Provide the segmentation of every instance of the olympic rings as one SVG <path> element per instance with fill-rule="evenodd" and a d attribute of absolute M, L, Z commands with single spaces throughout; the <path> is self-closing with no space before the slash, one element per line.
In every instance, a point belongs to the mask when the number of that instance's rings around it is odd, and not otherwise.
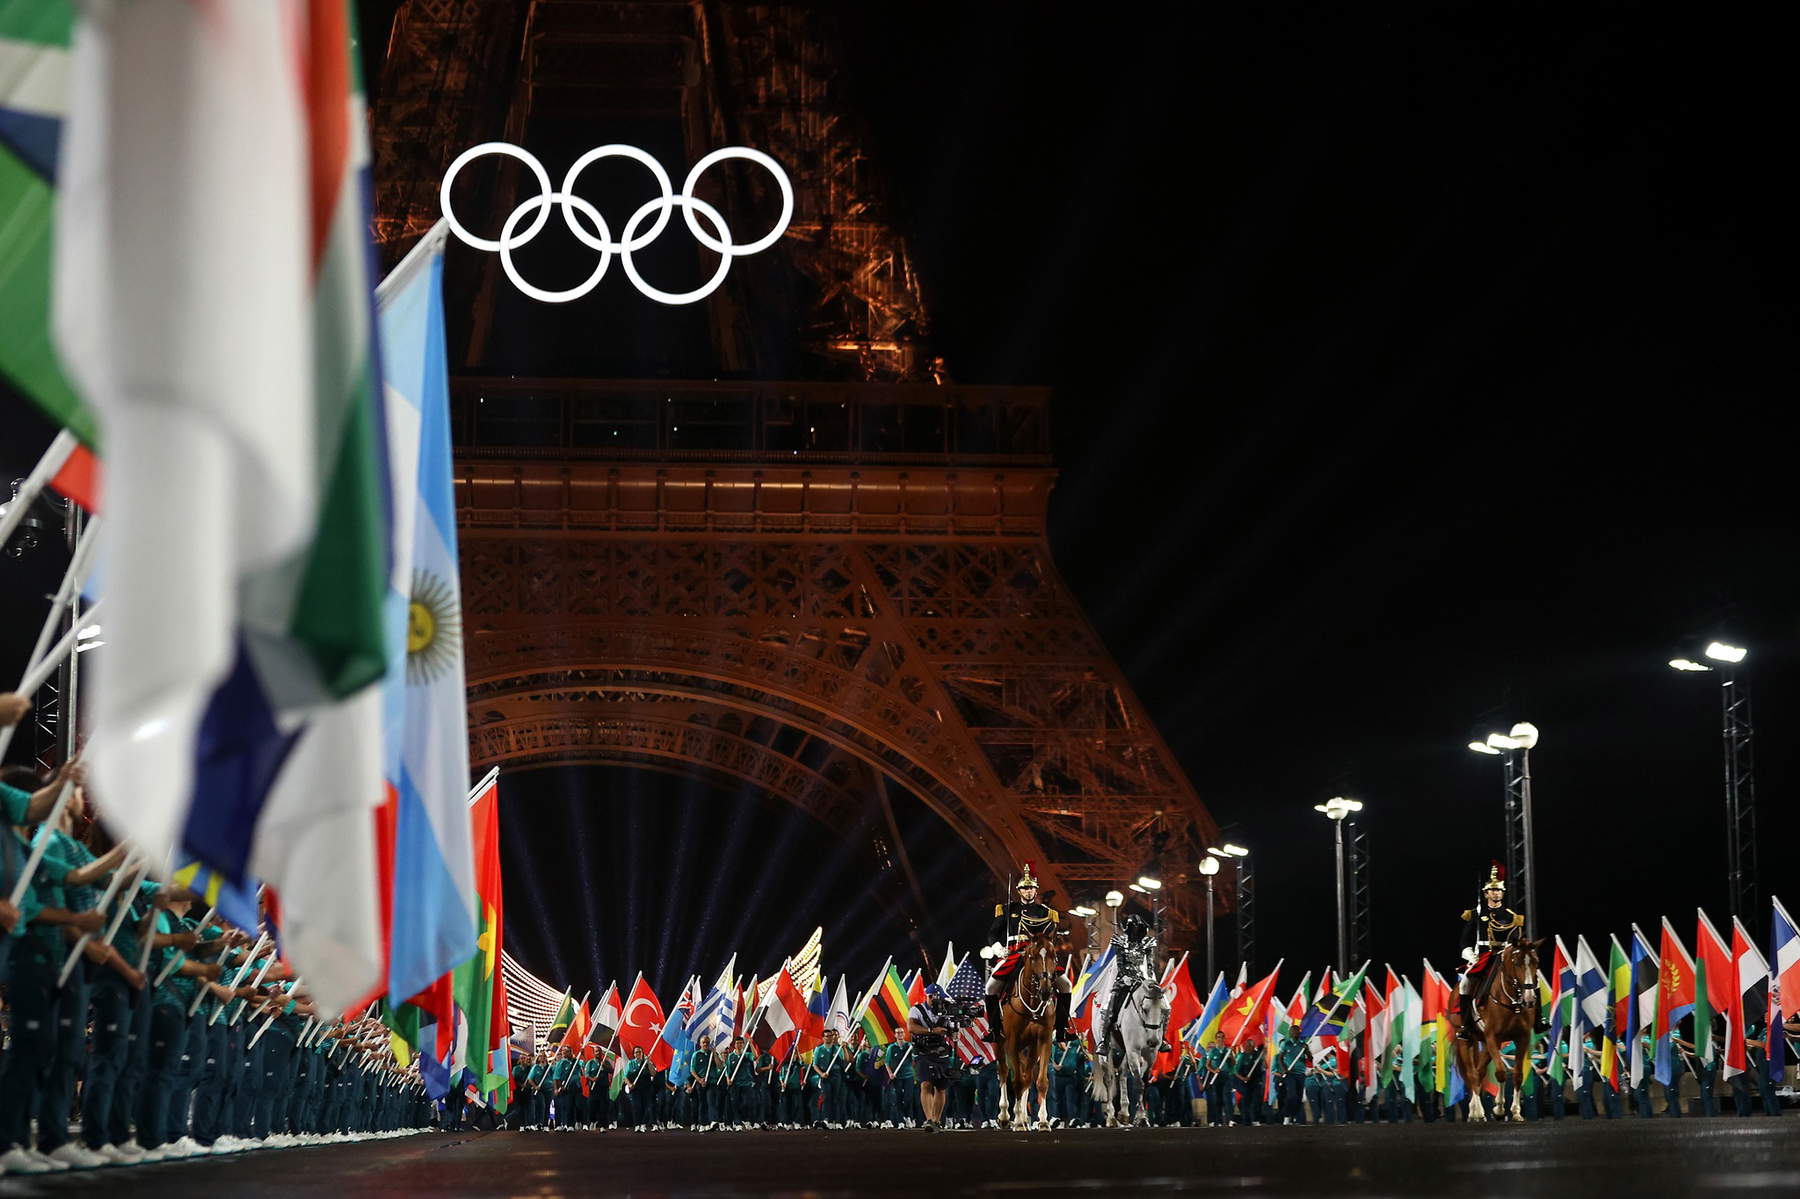
<path fill-rule="evenodd" d="M 588 295 L 603 278 L 615 254 L 621 258 L 626 275 L 644 297 L 669 305 L 691 304 L 707 297 L 725 281 L 732 259 L 760 252 L 775 243 L 790 225 L 794 208 L 794 192 L 786 173 L 771 156 L 747 147 L 726 147 L 707 154 L 690 170 L 679 193 L 674 192 L 667 172 L 653 156 L 636 147 L 615 143 L 588 150 L 571 165 L 559 188 L 553 189 L 546 169 L 533 154 L 508 142 L 484 142 L 463 152 L 453 162 L 440 184 L 440 203 L 451 232 L 464 243 L 481 250 L 498 253 L 506 275 L 520 291 L 542 302 L 562 304 Z M 476 158 L 491 154 L 513 157 L 527 165 L 541 189 L 508 214 L 497 240 L 482 238 L 469 232 L 451 211 L 451 185 L 461 169 Z M 748 244 L 737 244 L 720 212 L 693 194 L 696 183 L 708 168 L 731 159 L 745 159 L 766 169 L 774 178 L 782 197 L 781 214 L 768 234 Z M 547 223 L 552 207 L 560 208 L 564 225 L 578 241 L 601 254 L 598 265 L 583 283 L 559 292 L 530 285 L 517 270 L 511 252 L 531 242 Z M 677 293 L 662 291 L 643 280 L 631 256 L 659 238 L 678 207 L 688 229 L 700 244 L 720 255 L 719 267 L 708 281 L 692 291 Z M 626 157 L 647 167 L 658 184 L 660 196 L 645 203 L 626 221 L 619 241 L 612 240 L 609 225 L 593 205 L 574 193 L 577 177 L 591 163 L 610 157 Z M 521 232 L 518 227 L 529 217 L 532 222 Z M 649 229 L 639 230 L 654 215 Z"/>

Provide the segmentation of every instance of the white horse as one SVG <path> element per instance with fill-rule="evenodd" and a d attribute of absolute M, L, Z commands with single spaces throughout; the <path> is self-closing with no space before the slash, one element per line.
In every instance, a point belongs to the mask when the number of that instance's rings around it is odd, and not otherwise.
<path fill-rule="evenodd" d="M 1116 1031 L 1106 1027 L 1105 1011 L 1096 1014 L 1095 1035 L 1099 1048 L 1090 1084 L 1090 1094 L 1100 1102 L 1110 1128 L 1125 1122 L 1148 1124 L 1148 1115 L 1144 1097 L 1149 1075 L 1162 1042 L 1170 1010 L 1166 994 L 1152 979 L 1138 977 L 1122 1003 Z"/>

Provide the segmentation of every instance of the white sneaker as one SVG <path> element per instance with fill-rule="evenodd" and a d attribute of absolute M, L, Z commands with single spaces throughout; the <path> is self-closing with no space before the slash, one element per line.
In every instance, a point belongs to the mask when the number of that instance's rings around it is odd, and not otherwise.
<path fill-rule="evenodd" d="M 48 1165 L 50 1169 L 57 1171 L 67 1170 L 71 1167 L 65 1162 L 60 1161 L 34 1148 L 27 1148 L 25 1152 L 38 1162 Z"/>
<path fill-rule="evenodd" d="M 113 1148 L 129 1162 L 136 1162 L 141 1160 L 146 1152 L 145 1147 L 133 1141 L 114 1144 Z"/>
<path fill-rule="evenodd" d="M 109 1159 L 77 1142 L 71 1141 L 50 1152 L 48 1156 L 53 1160 L 59 1161 L 74 1169 L 90 1169 L 109 1164 Z"/>
<path fill-rule="evenodd" d="M 124 1152 L 118 1145 L 108 1144 L 95 1151 L 111 1164 L 132 1164 L 136 1158 Z"/>
<path fill-rule="evenodd" d="M 40 1174 L 68 1168 L 60 1163 L 46 1164 L 22 1147 L 15 1147 L 0 1156 L 0 1170 L 8 1174 Z"/>
<path fill-rule="evenodd" d="M 185 1135 L 174 1143 L 174 1146 L 182 1151 L 184 1155 L 189 1156 L 201 1155 L 210 1152 L 208 1147 L 202 1145 L 190 1136 Z"/>
<path fill-rule="evenodd" d="M 168 1147 L 165 1143 L 147 1151 L 136 1160 L 139 1164 L 158 1162 L 172 1156 L 167 1152 Z"/>

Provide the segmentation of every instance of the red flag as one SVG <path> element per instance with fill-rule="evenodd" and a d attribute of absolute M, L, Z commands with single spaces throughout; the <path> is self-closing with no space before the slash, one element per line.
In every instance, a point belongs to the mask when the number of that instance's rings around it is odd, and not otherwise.
<path fill-rule="evenodd" d="M 664 1012 L 657 998 L 640 973 L 635 981 L 621 1015 L 620 1042 L 628 1053 L 643 1048 L 656 1068 L 666 1070 L 673 1060 L 673 1049 L 659 1037 L 665 1021 Z"/>
<path fill-rule="evenodd" d="M 91 513 L 99 512 L 102 475 L 99 460 L 88 447 L 77 444 L 49 482 L 50 486 Z"/>
<path fill-rule="evenodd" d="M 1175 1030 L 1184 1029 L 1203 1012 L 1203 1006 L 1187 968 L 1188 958 L 1185 952 L 1178 960 L 1173 960 L 1165 972 L 1161 986 L 1170 1004 L 1165 1028 Z M 1172 1045 L 1170 1051 L 1158 1054 L 1154 1068 L 1160 1074 L 1174 1069 L 1180 1062 L 1179 1036 L 1169 1035 L 1164 1038 Z"/>
<path fill-rule="evenodd" d="M 909 1005 L 914 1006 L 924 1002 L 925 995 L 922 971 L 915 971 L 912 975 L 907 994 Z"/>
<path fill-rule="evenodd" d="M 1696 948 L 1700 969 L 1704 972 L 1706 997 L 1712 1013 L 1726 1018 L 1724 1045 L 1728 1059 L 1734 1039 L 1741 1046 L 1744 1035 L 1742 1023 L 1733 1023 L 1731 1016 L 1733 995 L 1737 992 L 1737 978 L 1731 951 L 1701 909 L 1698 913 Z M 1714 1032 L 1710 1018 L 1705 1021 L 1707 1027 L 1697 1027 L 1702 1022 L 1697 1019 L 1693 1037 L 1703 1062 L 1715 1061 Z M 1741 994 L 1737 1003 L 1741 1009 Z"/>
<path fill-rule="evenodd" d="M 770 1000 L 765 1011 L 764 1024 L 775 1033 L 773 1052 L 785 1058 L 789 1046 L 795 1043 L 806 1026 L 809 1015 L 806 1002 L 785 965 L 774 981 Z"/>
<path fill-rule="evenodd" d="M 1280 968 L 1279 962 L 1268 976 L 1251 987 L 1229 1005 L 1220 1022 L 1220 1039 L 1225 1040 L 1228 1048 L 1236 1049 L 1247 1033 L 1254 1034 L 1274 987 Z"/>
<path fill-rule="evenodd" d="M 592 1024 L 585 996 L 578 1004 L 572 1019 L 559 1044 L 577 1052 L 588 1040 Z"/>

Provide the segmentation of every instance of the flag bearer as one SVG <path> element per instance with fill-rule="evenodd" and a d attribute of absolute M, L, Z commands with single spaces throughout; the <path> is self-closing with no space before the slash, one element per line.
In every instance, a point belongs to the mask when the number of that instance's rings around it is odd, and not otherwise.
<path fill-rule="evenodd" d="M 1051 1094 L 1050 1113 L 1061 1126 L 1073 1127 L 1085 1123 L 1086 1098 L 1081 1089 L 1084 1059 L 1081 1043 L 1076 1037 L 1066 1036 L 1054 1043 L 1051 1054 Z"/>
<path fill-rule="evenodd" d="M 818 1082 L 821 1104 L 820 1117 L 825 1126 L 832 1129 L 843 1128 L 846 1118 L 846 1089 L 845 1074 L 847 1067 L 845 1050 L 838 1042 L 838 1032 L 834 1029 L 826 1029 L 820 1046 L 815 1049 L 811 1069 Z"/>

